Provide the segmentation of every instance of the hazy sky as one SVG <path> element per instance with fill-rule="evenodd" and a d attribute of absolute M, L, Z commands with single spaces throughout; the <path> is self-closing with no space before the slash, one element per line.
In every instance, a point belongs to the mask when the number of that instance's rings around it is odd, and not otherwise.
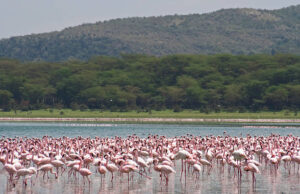
<path fill-rule="evenodd" d="M 60 30 L 66 27 L 78 25 L 84 23 L 91 23 L 116 18 L 120 18 L 138 16 L 153 16 L 179 14 L 204 13 L 214 11 L 223 8 L 242 8 L 247 7 L 251 8 L 274 9 L 300 4 L 300 0 L 0 0 L 0 39 L 18 35 L 22 35 Z"/>

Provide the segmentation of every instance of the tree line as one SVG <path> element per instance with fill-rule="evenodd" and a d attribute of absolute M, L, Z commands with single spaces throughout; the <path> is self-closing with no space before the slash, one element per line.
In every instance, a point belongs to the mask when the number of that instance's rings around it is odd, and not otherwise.
<path fill-rule="evenodd" d="M 204 112 L 215 111 L 258 111 L 262 110 L 275 111 L 285 109 L 298 110 L 300 106 L 300 56 L 287 54 L 267 55 L 254 55 L 250 56 L 221 54 L 217 55 L 172 55 L 159 57 L 143 55 L 124 55 L 117 57 L 97 56 L 85 61 L 71 59 L 63 62 L 21 62 L 16 60 L 3 58 L 0 59 L 0 107 L 3 111 L 18 110 L 28 110 L 50 108 L 95 109 L 118 111 L 125 111 L 132 110 L 145 111 L 171 109 L 178 111 L 185 109 L 199 110 Z"/>

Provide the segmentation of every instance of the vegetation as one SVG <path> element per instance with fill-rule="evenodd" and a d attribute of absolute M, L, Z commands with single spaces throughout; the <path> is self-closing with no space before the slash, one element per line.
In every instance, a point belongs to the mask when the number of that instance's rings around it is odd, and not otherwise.
<path fill-rule="evenodd" d="M 159 56 L 174 54 L 205 54 L 228 53 L 241 55 L 242 54 L 254 54 L 263 53 L 267 54 L 286 53 L 300 53 L 300 5 L 277 10 L 233 9 L 221 10 L 213 13 L 200 15 L 196 14 L 179 16 L 179 15 L 159 17 L 137 18 L 118 19 L 92 24 L 86 24 L 56 32 L 16 37 L 5 39 L 0 41 L 0 56 L 18 59 L 24 61 L 60 61 L 72 59 L 86 60 L 93 56 L 103 55 L 112 56 L 119 56 L 120 52 L 129 54 L 138 53 Z"/>
<path fill-rule="evenodd" d="M 151 113 L 155 110 L 171 110 L 175 112 L 180 112 L 185 109 L 193 110 L 204 113 L 225 111 L 234 112 L 280 111 L 289 108 L 289 114 L 297 115 L 300 105 L 300 56 L 290 55 L 258 55 L 248 56 L 242 55 L 236 56 L 222 54 L 224 55 L 172 55 L 160 57 L 141 55 L 122 55 L 122 57 L 109 57 L 101 56 L 92 58 L 87 61 L 69 60 L 61 63 L 39 62 L 32 62 L 26 63 L 8 59 L 0 59 L 0 107 L 3 111 L 20 110 L 24 111 L 42 109 L 58 109 L 67 108 L 84 111 L 88 109 L 100 111 L 106 110 L 124 112 L 130 111 Z M 60 111 L 61 116 L 67 115 L 65 111 Z"/>
<path fill-rule="evenodd" d="M 20 110 L 4 112 L 0 112 L 0 117 L 12 117 L 41 118 L 192 118 L 223 119 L 299 119 L 300 114 L 295 114 L 295 111 L 286 110 L 273 112 L 267 112 L 263 111 L 258 113 L 248 112 L 241 113 L 237 112 L 218 112 L 202 113 L 196 110 L 184 110 L 180 112 L 174 112 L 173 110 L 169 110 L 145 112 L 134 111 L 122 112 L 116 112 L 97 110 L 83 110 L 85 111 L 66 109 L 42 109 L 40 110 L 36 110 L 22 111 Z"/>

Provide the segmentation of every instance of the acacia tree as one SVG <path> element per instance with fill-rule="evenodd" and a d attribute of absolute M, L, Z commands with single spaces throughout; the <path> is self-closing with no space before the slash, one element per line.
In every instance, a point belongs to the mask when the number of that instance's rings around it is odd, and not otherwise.
<path fill-rule="evenodd" d="M 12 104 L 14 100 L 13 99 L 13 95 L 10 91 L 4 90 L 0 90 L 0 106 L 3 110 L 8 111 L 6 110 L 10 110 L 11 106 L 11 104 Z"/>

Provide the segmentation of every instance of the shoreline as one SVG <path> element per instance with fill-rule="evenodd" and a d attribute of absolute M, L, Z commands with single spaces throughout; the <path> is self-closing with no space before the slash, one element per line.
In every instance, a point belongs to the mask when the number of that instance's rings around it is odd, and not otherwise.
<path fill-rule="evenodd" d="M 28 121 L 31 122 L 86 122 L 122 122 L 145 123 L 300 123 L 300 119 L 220 119 L 198 118 L 46 118 L 38 117 L 34 118 L 18 117 L 0 117 L 0 122 L 4 121 L 9 122 L 9 121 L 16 122 Z"/>

